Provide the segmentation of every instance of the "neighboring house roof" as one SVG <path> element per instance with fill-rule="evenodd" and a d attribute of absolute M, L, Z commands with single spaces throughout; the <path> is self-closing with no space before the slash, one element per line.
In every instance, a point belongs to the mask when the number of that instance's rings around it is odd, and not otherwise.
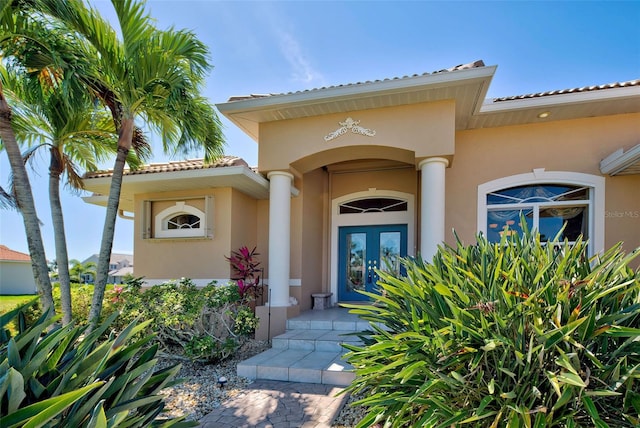
<path fill-rule="evenodd" d="M 110 264 L 116 264 L 120 263 L 124 261 L 128 261 L 130 265 L 133 265 L 133 255 L 129 254 L 112 253 L 111 256 L 110 260 Z"/>
<path fill-rule="evenodd" d="M 112 253 L 109 264 L 118 264 L 125 260 L 129 262 L 129 265 L 133 266 L 134 256 L 130 254 L 118 253 Z M 85 259 L 82 263 L 93 262 L 97 263 L 99 259 L 99 254 L 94 254 L 89 257 Z"/>
<path fill-rule="evenodd" d="M 4 245 L 0 245 L 0 261 L 23 261 L 30 262 L 31 260 L 30 256 L 31 255 L 12 250 Z"/>
<path fill-rule="evenodd" d="M 109 276 L 116 277 L 122 277 L 128 275 L 132 275 L 133 273 L 133 266 L 129 266 L 114 270 L 113 270 L 108 273 Z"/>

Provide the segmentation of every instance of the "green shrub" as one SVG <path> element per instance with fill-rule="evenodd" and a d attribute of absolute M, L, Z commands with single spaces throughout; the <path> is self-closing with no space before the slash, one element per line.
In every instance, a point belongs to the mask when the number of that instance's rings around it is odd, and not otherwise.
<path fill-rule="evenodd" d="M 0 426 L 8 428 L 17 426 L 50 427 L 145 427 L 194 426 L 198 424 L 177 419 L 165 419 L 158 417 L 164 408 L 163 397 L 158 393 L 161 389 L 173 385 L 180 366 L 176 365 L 155 371 L 157 346 L 148 346 L 151 336 L 134 339 L 138 333 L 146 328 L 149 322 L 131 323 L 120 334 L 105 341 L 98 340 L 106 333 L 115 318 L 115 314 L 87 335 L 85 327 L 70 325 L 62 327 L 57 323 L 59 316 L 48 318 L 46 313 L 33 324 L 27 323 L 23 310 L 17 309 L 0 317 L 2 331 L 11 319 L 18 318 L 19 333 L 14 337 L 3 336 L 0 346 Z"/>
<path fill-rule="evenodd" d="M 259 319 L 255 315 L 251 309 L 245 306 L 241 306 L 243 307 L 238 308 L 235 314 L 234 327 L 234 333 L 241 335 L 248 336 L 254 333 L 259 323 Z"/>
<path fill-rule="evenodd" d="M 86 325 L 88 322 L 88 317 L 94 290 L 93 284 L 86 284 L 74 283 L 70 285 L 72 308 L 72 318 L 77 325 Z M 61 313 L 61 305 L 59 284 L 56 284 L 53 289 L 53 295 L 56 306 L 56 313 Z M 105 310 L 102 313 L 103 320 L 114 312 Z"/>
<path fill-rule="evenodd" d="M 234 353 L 251 335 L 257 326 L 258 320 L 246 304 L 236 284 L 217 286 L 213 283 L 201 288 L 196 287 L 190 279 L 183 279 L 177 282 L 173 281 L 154 286 L 142 291 L 140 279 L 123 287 L 114 287 L 113 292 L 107 293 L 105 301 L 121 312 L 123 320 L 139 318 L 151 320 L 148 329 L 156 333 L 156 339 L 163 349 L 172 350 L 177 347 L 189 357 L 195 360 L 212 361 L 225 359 Z"/>
<path fill-rule="evenodd" d="M 155 332 L 161 345 L 168 348 L 174 345 L 179 345 L 191 339 L 193 335 L 190 330 L 199 318 L 207 297 L 214 285 L 210 285 L 199 290 L 190 279 L 183 279 L 177 282 L 171 281 L 142 290 L 137 284 L 132 286 L 125 286 L 117 298 L 121 303 L 120 307 L 115 301 L 113 305 L 121 311 L 124 319 L 134 319 L 139 317 L 152 321 L 148 329 Z M 105 301 L 112 301 L 114 297 L 113 292 L 105 296 Z"/>
<path fill-rule="evenodd" d="M 440 248 L 430 265 L 414 258 L 403 260 L 407 275 L 398 279 L 380 271 L 380 295 L 366 292 L 375 302 L 365 306 L 346 305 L 372 324 L 372 330 L 361 334 L 364 346 L 349 346 L 348 361 L 355 367 L 356 379 L 347 391 L 364 396 L 356 404 L 370 407 L 359 427 L 380 423 L 390 427 L 421 426 L 436 427 L 465 426 L 508 427 L 598 426 L 627 427 L 640 426 L 640 272 L 631 270 L 629 263 L 640 251 L 624 255 L 619 244 L 597 257 L 587 258 L 587 242 L 542 244 L 538 237 L 525 230 L 523 237 L 514 236 L 494 244 L 479 235 L 476 245 L 466 246 L 459 241 L 456 246 Z"/>

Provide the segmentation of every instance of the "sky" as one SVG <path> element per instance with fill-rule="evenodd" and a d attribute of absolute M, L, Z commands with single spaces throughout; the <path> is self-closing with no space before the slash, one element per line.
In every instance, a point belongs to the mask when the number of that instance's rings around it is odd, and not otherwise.
<path fill-rule="evenodd" d="M 491 98 L 640 79 L 640 1 L 277 1 L 147 0 L 147 9 L 159 28 L 190 28 L 209 48 L 212 68 L 203 93 L 213 104 L 224 102 L 234 95 L 281 93 L 437 71 L 481 59 L 487 65 L 497 65 L 497 70 L 487 94 Z M 70 259 L 84 260 L 99 251 L 105 212 L 103 208 L 84 203 L 80 197 L 63 190 L 63 206 Z M 47 161 L 43 158 L 29 172 L 48 260 L 56 259 L 47 193 Z M 257 165 L 257 144 L 221 115 L 226 139 L 225 153 L 242 157 L 251 165 Z M 0 211 L 0 243 L 17 251 L 28 252 L 22 217 L 16 212 Z M 113 252 L 133 253 L 133 221 L 117 219 Z M 108 20 L 116 21 L 110 2 L 103 0 L 89 0 Z M 5 153 L 0 153 L 0 185 L 6 188 L 10 171 Z M 155 146 L 152 162 L 183 159 L 169 157 Z M 187 158 L 199 158 L 201 154 L 195 153 Z"/>

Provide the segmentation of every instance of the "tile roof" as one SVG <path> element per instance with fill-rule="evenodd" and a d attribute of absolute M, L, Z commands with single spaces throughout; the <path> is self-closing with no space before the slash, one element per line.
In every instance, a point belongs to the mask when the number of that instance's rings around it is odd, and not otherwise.
<path fill-rule="evenodd" d="M 388 78 L 354 83 L 335 85 L 285 93 L 258 94 L 254 94 L 238 96 L 233 96 L 228 99 L 228 102 L 240 101 L 282 95 L 288 95 L 301 93 L 305 93 L 323 90 L 335 88 L 349 87 L 386 81 L 399 80 L 423 76 L 468 69 L 484 67 L 485 65 L 481 59 L 473 62 L 465 64 L 460 64 L 450 68 L 436 71 L 429 73 L 428 72 L 420 74 L 407 75 L 400 77 Z"/>
<path fill-rule="evenodd" d="M 4 245 L 0 245 L 0 260 L 7 261 L 31 261 L 30 255 L 16 251 L 10 249 Z"/>
<path fill-rule="evenodd" d="M 495 98 L 494 97 L 493 102 L 509 101 L 514 100 L 526 99 L 557 95 L 566 94 L 585 92 L 589 92 L 608 89 L 628 87 L 636 86 L 640 86 L 640 79 L 639 79 L 629 81 L 609 83 L 610 84 L 595 85 L 575 88 L 547 91 L 543 92 L 520 95 Z"/>
<path fill-rule="evenodd" d="M 368 81 L 324 87 L 285 93 L 257 94 L 253 94 L 241 96 L 233 96 L 228 99 L 228 102 L 239 101 L 262 98 L 281 95 L 288 95 L 316 91 L 333 88 L 348 87 L 393 80 L 398 80 L 441 73 L 467 69 L 484 67 L 485 65 L 482 59 L 474 62 L 466 64 L 462 64 L 446 69 L 435 71 L 431 73 L 416 74 L 378 80 Z M 493 98 L 493 102 L 507 101 L 565 94 L 585 92 L 634 86 L 640 86 L 640 79 L 628 81 L 609 83 L 610 84 L 595 85 L 575 88 L 556 90 L 520 95 Z"/>
<path fill-rule="evenodd" d="M 205 164 L 203 159 L 196 159 L 177 161 L 173 161 L 162 163 L 153 163 L 142 167 L 136 170 L 125 169 L 124 176 L 133 175 L 138 175 L 155 173 L 180 171 L 195 170 L 211 168 L 221 168 L 235 166 L 248 166 L 247 162 L 240 157 L 228 156 L 224 156 L 210 164 Z M 112 170 L 103 171 L 87 172 L 84 176 L 85 179 L 109 177 L 113 174 Z"/>

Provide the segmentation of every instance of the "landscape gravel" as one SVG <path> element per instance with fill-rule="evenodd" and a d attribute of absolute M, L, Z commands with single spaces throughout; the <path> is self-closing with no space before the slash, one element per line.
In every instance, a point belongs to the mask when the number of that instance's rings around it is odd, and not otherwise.
<path fill-rule="evenodd" d="M 176 385 L 162 390 L 166 404 L 163 416 L 172 417 L 178 417 L 185 416 L 187 420 L 199 420 L 216 408 L 220 407 L 225 401 L 241 393 L 253 381 L 236 375 L 237 363 L 270 348 L 269 342 L 252 340 L 246 343 L 233 358 L 214 364 L 207 364 L 199 362 L 194 362 L 184 358 L 165 353 L 158 363 L 157 369 L 181 362 L 182 366 L 178 377 L 184 380 Z M 347 428 L 354 427 L 365 414 L 365 409 L 351 407 L 349 403 L 354 402 L 355 398 L 349 397 L 334 421 L 333 427 L 340 428 Z M 226 378 L 226 383 L 222 387 L 217 381 L 222 377 Z"/>

